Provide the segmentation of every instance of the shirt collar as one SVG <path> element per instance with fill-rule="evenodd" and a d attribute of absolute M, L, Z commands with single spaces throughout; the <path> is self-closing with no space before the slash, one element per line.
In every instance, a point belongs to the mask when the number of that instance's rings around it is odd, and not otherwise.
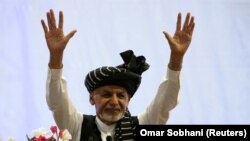
<path fill-rule="evenodd" d="M 100 131 L 106 134 L 111 135 L 116 125 L 116 123 L 111 125 L 107 125 L 104 123 L 96 116 L 96 120 L 95 121 L 97 126 Z"/>

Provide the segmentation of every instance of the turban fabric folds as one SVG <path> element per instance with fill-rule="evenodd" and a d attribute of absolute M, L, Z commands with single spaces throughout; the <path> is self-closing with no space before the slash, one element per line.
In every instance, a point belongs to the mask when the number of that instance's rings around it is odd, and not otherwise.
<path fill-rule="evenodd" d="M 91 92 L 98 88 L 102 86 L 109 85 L 116 85 L 124 87 L 132 97 L 138 88 L 141 82 L 141 77 L 142 73 L 148 69 L 150 64 L 146 63 L 146 58 L 143 56 L 135 56 L 132 50 L 128 50 L 126 51 L 120 53 L 120 54 L 124 62 L 123 64 L 116 66 L 104 66 L 93 70 L 88 73 L 85 78 L 85 85 L 88 91 Z"/>

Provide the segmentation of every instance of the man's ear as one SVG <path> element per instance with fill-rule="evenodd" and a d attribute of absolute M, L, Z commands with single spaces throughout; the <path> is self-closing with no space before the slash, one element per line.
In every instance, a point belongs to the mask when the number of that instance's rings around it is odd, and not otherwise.
<path fill-rule="evenodd" d="M 89 95 L 89 100 L 92 106 L 93 105 L 95 104 L 94 99 L 94 95 L 95 94 L 91 93 Z"/>

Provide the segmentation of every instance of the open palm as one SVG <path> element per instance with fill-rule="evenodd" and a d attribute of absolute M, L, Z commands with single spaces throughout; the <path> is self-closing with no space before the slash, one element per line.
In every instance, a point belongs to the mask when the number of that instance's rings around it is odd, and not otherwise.
<path fill-rule="evenodd" d="M 56 23 L 56 22 L 53 10 L 50 10 L 50 12 L 47 12 L 48 27 L 45 23 L 43 19 L 41 22 L 45 33 L 45 37 L 46 39 L 47 45 L 51 53 L 62 53 L 66 46 L 70 38 L 75 34 L 76 30 L 71 31 L 67 36 L 64 36 L 63 29 L 63 14 L 61 10 L 59 13 L 59 23 L 57 28 Z"/>
<path fill-rule="evenodd" d="M 186 19 L 184 23 L 182 30 L 181 27 L 181 13 L 178 14 L 178 15 L 176 31 L 173 37 L 172 37 L 166 32 L 164 32 L 164 34 L 168 41 L 171 49 L 172 53 L 177 54 L 183 56 L 187 50 L 191 42 L 193 30 L 194 30 L 195 23 L 194 22 L 194 17 L 191 17 L 191 21 L 190 18 L 190 13 L 187 14 Z"/>

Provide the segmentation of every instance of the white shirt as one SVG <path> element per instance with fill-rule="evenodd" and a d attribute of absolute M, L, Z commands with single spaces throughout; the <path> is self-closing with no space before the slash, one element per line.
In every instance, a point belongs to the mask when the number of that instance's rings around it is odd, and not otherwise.
<path fill-rule="evenodd" d="M 54 118 L 57 125 L 60 129 L 67 129 L 71 133 L 73 141 L 80 141 L 82 123 L 84 119 L 82 113 L 78 112 L 71 100 L 68 94 L 67 89 L 67 84 L 66 80 L 62 77 L 62 69 L 48 69 L 48 74 L 46 86 L 46 98 L 49 108 L 53 113 Z M 173 109 L 177 105 L 178 95 L 180 87 L 180 81 L 179 79 L 180 75 L 180 71 L 174 71 L 167 68 L 167 74 L 163 81 L 160 84 L 157 93 L 155 97 L 145 111 L 139 114 L 138 115 L 139 124 L 166 124 L 169 117 L 169 111 Z M 115 125 L 108 126 L 102 122 L 98 119 L 96 119 L 97 126 L 101 133 L 101 137 L 103 141 L 105 141 L 107 135 L 111 135 L 113 139 L 114 133 L 114 129 Z"/>
<path fill-rule="evenodd" d="M 109 136 L 111 136 L 113 138 L 115 133 L 114 131 L 116 124 L 108 125 L 107 125 L 104 123 L 96 116 L 96 123 L 97 127 L 99 130 L 101 134 L 101 137 L 103 141 L 106 141 L 106 137 Z"/>

